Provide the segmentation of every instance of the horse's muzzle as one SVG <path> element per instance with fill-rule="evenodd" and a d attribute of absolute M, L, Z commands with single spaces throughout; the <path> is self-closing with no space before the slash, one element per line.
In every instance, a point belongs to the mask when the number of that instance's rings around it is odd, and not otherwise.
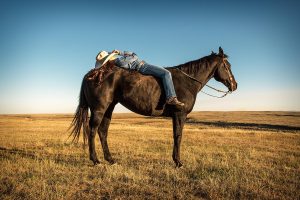
<path fill-rule="evenodd" d="M 234 81 L 231 85 L 230 83 L 230 88 L 228 89 L 232 92 L 236 90 L 237 88 L 237 82 Z"/>

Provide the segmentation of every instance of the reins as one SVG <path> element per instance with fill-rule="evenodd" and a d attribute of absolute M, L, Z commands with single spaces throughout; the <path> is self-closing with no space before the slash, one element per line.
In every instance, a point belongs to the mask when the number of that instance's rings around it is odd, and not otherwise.
<path fill-rule="evenodd" d="M 203 91 L 200 91 L 203 93 L 209 96 L 217 98 L 222 98 L 226 96 L 228 94 L 232 92 L 230 90 L 226 91 L 220 90 L 206 84 L 206 85 L 203 86 L 205 86 L 218 92 L 223 93 L 225 93 L 221 96 L 218 96 L 212 95 Z M 179 68 L 177 68 L 179 71 L 191 79 L 201 84 L 202 87 L 203 85 L 204 84 L 202 82 L 186 73 L 182 70 Z M 225 63 L 225 60 L 223 60 L 224 67 L 225 67 L 228 74 L 230 78 L 231 83 L 232 85 L 232 77 Z"/>

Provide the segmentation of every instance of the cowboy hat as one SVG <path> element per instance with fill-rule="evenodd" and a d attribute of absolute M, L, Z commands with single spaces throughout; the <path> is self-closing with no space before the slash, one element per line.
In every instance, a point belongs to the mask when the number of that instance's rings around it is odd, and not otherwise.
<path fill-rule="evenodd" d="M 96 57 L 97 62 L 99 62 L 100 66 L 100 67 L 104 65 L 104 64 L 110 60 L 111 60 L 115 59 L 115 55 L 116 55 L 118 54 L 114 53 L 109 54 L 109 53 L 105 51 L 102 51 L 98 53 Z"/>

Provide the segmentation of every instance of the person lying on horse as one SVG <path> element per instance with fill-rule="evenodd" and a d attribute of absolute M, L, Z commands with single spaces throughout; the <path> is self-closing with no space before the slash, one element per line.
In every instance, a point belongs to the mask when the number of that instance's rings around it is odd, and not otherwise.
<path fill-rule="evenodd" d="M 121 68 L 128 70 L 134 70 L 139 72 L 144 75 L 151 75 L 160 78 L 162 81 L 164 89 L 166 96 L 166 104 L 173 105 L 177 107 L 183 107 L 184 103 L 180 102 L 177 98 L 172 79 L 171 72 L 166 69 L 162 67 L 158 66 L 152 65 L 144 61 L 139 59 L 135 53 L 128 51 L 113 50 L 113 51 L 109 53 L 105 51 L 101 51 L 96 57 L 96 61 L 95 68 L 100 68 L 106 64 L 107 62 L 111 62 L 115 65 Z"/>

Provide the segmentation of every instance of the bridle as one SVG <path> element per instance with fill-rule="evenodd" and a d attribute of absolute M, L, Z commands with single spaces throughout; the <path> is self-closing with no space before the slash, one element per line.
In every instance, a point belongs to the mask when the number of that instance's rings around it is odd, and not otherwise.
<path fill-rule="evenodd" d="M 209 94 L 203 91 L 200 91 L 203 93 L 209 96 L 211 96 L 217 98 L 222 98 L 226 96 L 228 94 L 233 93 L 230 90 L 226 91 L 220 90 L 206 84 L 205 86 L 218 92 L 223 93 L 225 93 L 221 96 L 217 96 Z M 232 89 L 233 87 L 233 78 L 226 63 L 227 58 L 223 58 L 222 61 L 223 65 L 225 68 L 227 73 L 228 73 L 231 86 Z M 203 85 L 203 83 L 197 79 L 184 72 L 184 71 L 179 68 L 177 68 L 179 71 L 191 79 L 201 84 L 202 87 Z"/>

